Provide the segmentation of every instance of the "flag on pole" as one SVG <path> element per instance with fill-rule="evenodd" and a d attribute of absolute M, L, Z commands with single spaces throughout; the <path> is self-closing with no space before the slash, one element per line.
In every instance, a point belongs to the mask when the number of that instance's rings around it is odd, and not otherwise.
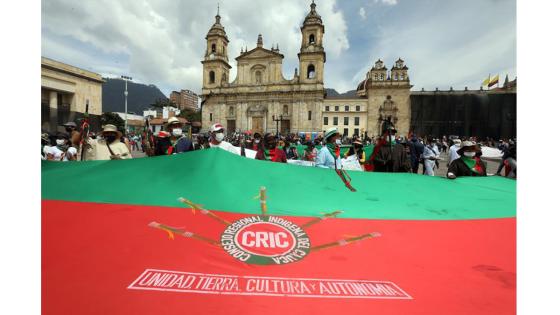
<path fill-rule="evenodd" d="M 488 86 L 488 85 L 490 82 L 490 73 L 487 78 L 482 82 L 482 86 Z"/>
<path fill-rule="evenodd" d="M 499 80 L 499 74 L 497 75 L 496 76 L 492 78 L 488 84 L 488 86 L 489 88 L 493 86 L 498 84 Z"/>
<path fill-rule="evenodd" d="M 393 314 L 514 314 L 516 306 L 516 182 L 499 176 L 459 178 L 453 181 L 443 178 L 407 174 L 352 172 L 352 183 L 359 193 L 350 193 L 333 170 L 266 162 L 241 157 L 216 148 L 163 157 L 110 161 L 60 162 L 42 161 L 42 221 L 42 310 L 44 314 L 233 314 L 356 314 L 360 313 Z M 425 196 L 438 196 L 437 202 Z M 15 222 L 23 226 L 28 222 Z"/>

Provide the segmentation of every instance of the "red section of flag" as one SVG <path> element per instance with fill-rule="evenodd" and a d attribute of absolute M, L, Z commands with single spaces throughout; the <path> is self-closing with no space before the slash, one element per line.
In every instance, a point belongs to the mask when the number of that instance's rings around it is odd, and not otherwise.
<path fill-rule="evenodd" d="M 326 219 L 305 229 L 312 247 L 365 233 L 379 232 L 382 236 L 314 252 L 297 262 L 281 265 L 250 265 L 235 259 L 220 247 L 193 238 L 177 236 L 171 241 L 164 231 L 147 226 L 154 221 L 176 226 L 208 238 L 218 240 L 225 227 L 208 216 L 195 215 L 185 208 L 176 208 L 50 201 L 42 201 L 42 306 L 44 314 L 252 314 L 256 313 L 281 314 L 515 314 L 516 285 L 515 242 L 516 218 L 449 221 L 429 221 Z M 297 297 L 281 295 L 246 295 L 128 289 L 147 269 L 166 270 L 175 272 L 234 276 L 249 279 L 271 278 L 294 279 L 301 278 L 351 281 L 391 282 L 413 299 L 380 299 L 340 297 Z M 247 216 L 235 213 L 215 212 L 231 222 Z M 308 217 L 287 217 L 290 221 L 300 226 L 312 219 Z M 215 287 L 217 282 L 204 280 L 203 288 Z M 245 288 L 251 290 L 266 290 L 262 288 Z"/>

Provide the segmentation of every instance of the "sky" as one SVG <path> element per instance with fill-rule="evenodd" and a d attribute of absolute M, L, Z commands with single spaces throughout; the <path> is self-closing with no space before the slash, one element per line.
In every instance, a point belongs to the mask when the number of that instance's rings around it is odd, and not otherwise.
<path fill-rule="evenodd" d="M 239 56 L 241 48 L 255 49 L 258 35 L 262 34 L 265 48 L 278 45 L 283 56 L 283 76 L 290 80 L 298 63 L 297 55 L 301 42 L 300 26 L 310 9 L 311 0 L 219 0 L 213 1 L 185 0 L 42 0 L 42 56 L 96 72 L 106 77 L 131 76 L 135 82 L 157 85 L 167 97 L 172 90 L 188 89 L 200 94 L 202 83 L 202 61 L 206 46 L 205 36 L 214 22 L 219 1 L 221 21 L 230 41 L 228 49 L 231 68 L 230 81 L 236 77 L 235 57 Z M 326 88 L 333 88 L 342 93 L 355 88 L 378 58 L 383 60 L 389 69 L 400 56 L 408 67 L 413 90 L 456 89 L 479 89 L 482 81 L 489 75 L 500 75 L 500 85 L 507 74 L 512 81 L 516 76 L 516 0 L 316 0 L 316 10 L 321 15 L 325 29 L 323 44 L 326 52 L 324 83 Z"/>

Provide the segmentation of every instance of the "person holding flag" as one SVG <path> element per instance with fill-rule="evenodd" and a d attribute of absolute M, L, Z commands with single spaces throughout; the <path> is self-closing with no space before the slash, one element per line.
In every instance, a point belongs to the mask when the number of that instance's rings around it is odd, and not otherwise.
<path fill-rule="evenodd" d="M 332 127 L 327 130 L 324 137 L 326 143 L 317 154 L 315 167 L 328 168 L 334 169 L 337 168 L 341 168 L 340 149 L 341 142 L 339 133 L 336 127 Z"/>
<path fill-rule="evenodd" d="M 276 137 L 271 133 L 266 133 L 264 137 L 264 142 L 259 143 L 259 148 L 256 154 L 255 159 L 269 161 L 274 162 L 287 163 L 287 158 L 286 154 L 283 149 L 278 148 L 277 143 Z"/>
<path fill-rule="evenodd" d="M 486 171 L 486 167 L 479 157 L 477 157 L 477 146 L 475 142 L 469 141 L 463 141 L 461 144 L 461 148 L 456 152 L 460 155 L 460 158 L 453 161 L 449 166 L 447 174 L 447 178 L 452 179 L 463 176 L 487 176 Z"/>
<path fill-rule="evenodd" d="M 224 128 L 221 124 L 217 123 L 210 126 L 210 139 L 209 144 L 210 148 L 218 147 L 229 152 L 234 154 L 239 155 L 235 147 L 230 143 L 224 140 L 225 136 L 224 132 Z"/>
<path fill-rule="evenodd" d="M 389 120 L 383 126 L 383 137 L 379 140 L 377 145 L 379 149 L 375 148 L 370 160 L 373 160 L 374 172 L 410 172 L 411 166 L 410 159 L 408 159 L 403 145 L 396 142 L 395 136 L 397 131 Z"/>

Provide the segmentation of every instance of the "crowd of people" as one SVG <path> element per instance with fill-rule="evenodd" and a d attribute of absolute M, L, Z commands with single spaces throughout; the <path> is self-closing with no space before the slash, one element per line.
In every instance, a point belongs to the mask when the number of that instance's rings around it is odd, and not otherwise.
<path fill-rule="evenodd" d="M 428 137 L 418 137 L 413 134 L 397 136 L 398 132 L 391 123 L 383 126 L 383 135 L 372 139 L 366 135 L 349 137 L 341 135 L 336 128 L 329 129 L 312 140 L 296 134 L 279 135 L 272 133 L 231 133 L 227 136 L 223 126 L 218 123 L 211 126 L 208 133 L 195 135 L 192 140 L 183 133 L 183 123 L 173 116 L 168 121 L 164 129 L 154 135 L 148 130 L 142 134 L 132 133 L 126 136 L 112 124 L 106 124 L 100 134 L 79 132 L 77 126 L 73 121 L 64 125 L 66 131 L 54 134 L 42 133 L 42 159 L 56 161 L 104 160 L 127 159 L 132 158 L 132 150 L 141 150 L 148 156 L 170 155 L 216 147 L 232 153 L 247 156 L 247 150 L 255 151 L 254 159 L 285 163 L 289 160 L 300 160 L 312 162 L 314 166 L 322 168 L 342 169 L 342 159 L 354 156 L 364 171 L 383 172 L 404 172 L 434 176 L 436 169 L 440 167 L 440 161 L 447 160 L 447 178 L 452 179 L 463 176 L 487 176 L 487 164 L 482 159 L 482 147 L 496 148 L 502 152 L 501 162 L 495 175 L 502 175 L 516 179 L 516 139 L 494 141 L 491 137 L 481 141 L 475 137 L 444 136 L 440 138 Z M 367 156 L 365 148 L 371 144 L 375 145 L 372 153 Z M 297 149 L 301 146 L 305 147 L 302 154 Z"/>

